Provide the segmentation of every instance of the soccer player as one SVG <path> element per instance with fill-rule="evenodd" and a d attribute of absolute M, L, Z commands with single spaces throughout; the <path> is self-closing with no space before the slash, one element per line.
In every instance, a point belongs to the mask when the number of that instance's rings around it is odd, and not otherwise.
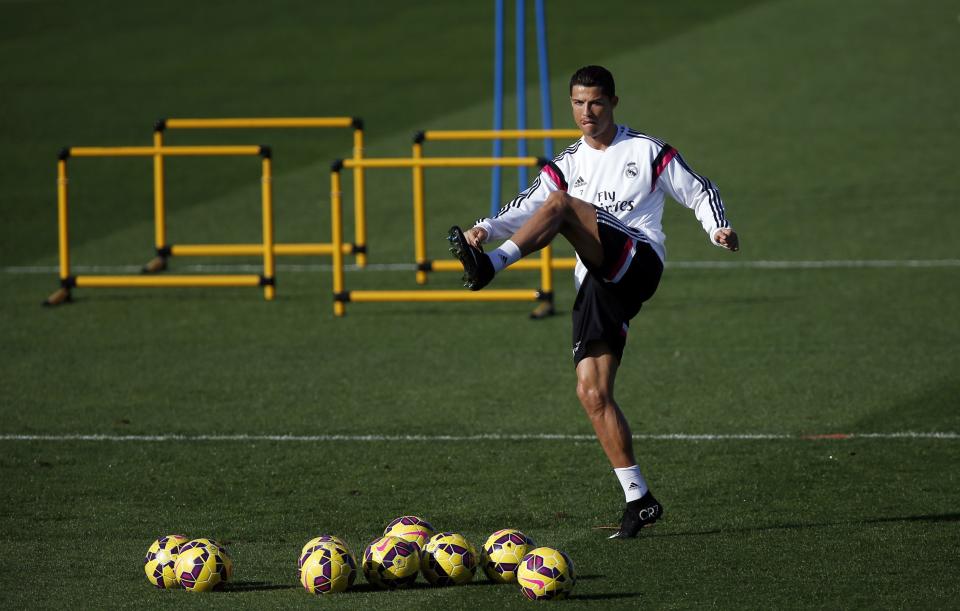
<path fill-rule="evenodd" d="M 663 508 L 650 491 L 634 456 L 631 430 L 612 394 L 631 320 L 656 290 L 663 270 L 665 237 L 661 225 L 665 194 L 692 210 L 713 244 L 734 252 L 739 249 L 738 237 L 729 224 L 717 186 L 692 170 L 672 145 L 614 122 L 614 111 L 618 103 L 613 75 L 603 67 L 590 65 L 577 70 L 571 77 L 569 88 L 573 118 L 583 136 L 545 166 L 532 184 L 491 218 L 480 219 L 465 233 L 456 225 L 449 230 L 450 251 L 463 263 L 465 287 L 481 291 L 504 267 L 548 245 L 558 233 L 571 243 L 577 254 L 575 280 L 578 292 L 573 308 L 573 357 L 577 378 L 577 395 L 624 491 L 626 505 L 619 530 L 610 538 L 630 538 L 662 517 Z M 482 243 L 509 238 L 489 254 L 483 252 Z"/>

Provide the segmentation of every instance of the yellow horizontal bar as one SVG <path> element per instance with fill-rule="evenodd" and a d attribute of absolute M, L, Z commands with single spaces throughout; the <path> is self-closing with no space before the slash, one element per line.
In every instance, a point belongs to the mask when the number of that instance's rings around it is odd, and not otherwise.
<path fill-rule="evenodd" d="M 171 246 L 171 256 L 259 256 L 263 254 L 263 245 L 254 243 L 248 244 L 180 244 Z M 328 243 L 279 243 L 274 245 L 274 251 L 275 255 L 294 256 L 333 255 L 333 245 Z M 342 250 L 343 254 L 353 254 L 353 244 L 342 244 Z"/>
<path fill-rule="evenodd" d="M 540 259 L 523 259 L 510 265 L 508 269 L 529 270 L 539 270 L 542 266 Z M 558 270 L 573 270 L 576 266 L 576 258 L 553 258 L 551 264 L 551 269 Z"/>
<path fill-rule="evenodd" d="M 275 244 L 275 254 L 293 256 L 302 255 L 306 256 L 313 255 L 332 255 L 334 247 L 331 243 L 317 243 L 313 244 L 307 243 L 300 244 L 296 243 L 286 243 L 284 244 Z M 341 251 L 345 254 L 352 254 L 354 250 L 354 245 L 349 243 L 345 243 L 341 245 Z"/>
<path fill-rule="evenodd" d="M 348 291 L 350 302 L 475 302 L 512 301 L 531 301 L 538 300 L 539 291 L 529 289 L 468 291 L 467 289 L 457 290 L 370 290 Z"/>
<path fill-rule="evenodd" d="M 429 141 L 472 140 L 484 140 L 538 138 L 578 138 L 583 134 L 577 129 L 531 129 L 529 130 L 431 130 L 423 132 L 424 139 Z"/>
<path fill-rule="evenodd" d="M 346 159 L 342 162 L 346 168 L 403 168 L 426 167 L 451 167 L 456 168 L 479 167 L 509 167 L 536 166 L 539 158 L 533 157 L 469 157 L 451 158 L 438 157 L 434 158 L 384 158 Z"/>
<path fill-rule="evenodd" d="M 462 264 L 458 261 L 450 260 L 442 260 L 438 261 L 433 261 L 430 263 L 431 271 L 440 272 L 462 272 L 464 268 Z"/>
<path fill-rule="evenodd" d="M 184 129 L 215 128 L 329 128 L 352 127 L 355 120 L 351 117 L 294 117 L 292 118 L 198 118 L 166 119 L 165 124 L 166 128 Z"/>
<path fill-rule="evenodd" d="M 165 147 L 139 146 L 72 147 L 69 148 L 69 155 L 75 157 L 148 157 L 156 155 L 167 156 L 208 156 L 261 155 L 261 147 L 257 145 L 239 145 L 237 146 L 169 146 Z"/>
<path fill-rule="evenodd" d="M 260 276 L 256 275 L 101 275 L 82 275 L 75 278 L 77 288 L 97 287 L 101 288 L 116 287 L 253 287 L 260 286 Z"/>
<path fill-rule="evenodd" d="M 463 272 L 462 264 L 458 261 L 452 260 L 431 261 L 431 271 L 438 272 Z M 510 265 L 509 270 L 539 271 L 542 265 L 540 259 L 523 259 Z M 575 268 L 576 264 L 576 258 L 553 258 L 551 268 L 555 270 L 570 270 Z"/>

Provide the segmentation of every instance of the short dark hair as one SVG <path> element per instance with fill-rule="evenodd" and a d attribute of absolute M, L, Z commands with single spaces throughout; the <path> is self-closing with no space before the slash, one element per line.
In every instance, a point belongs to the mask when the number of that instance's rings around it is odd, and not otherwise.
<path fill-rule="evenodd" d="M 600 87 L 603 94 L 611 98 L 615 97 L 616 93 L 613 75 L 604 67 L 596 65 L 589 65 L 580 68 L 571 76 L 569 89 L 571 94 L 574 86 L 578 85 L 588 87 Z"/>

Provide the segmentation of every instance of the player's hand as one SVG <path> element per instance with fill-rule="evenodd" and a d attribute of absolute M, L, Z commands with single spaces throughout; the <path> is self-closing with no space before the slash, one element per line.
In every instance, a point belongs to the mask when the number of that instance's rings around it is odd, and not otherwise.
<path fill-rule="evenodd" d="M 722 228 L 715 231 L 714 238 L 717 244 L 731 251 L 735 252 L 739 250 L 739 239 L 737 233 L 733 230 L 729 228 Z"/>
<path fill-rule="evenodd" d="M 480 227 L 475 226 L 463 234 L 469 244 L 483 251 L 482 245 L 487 239 L 488 235 L 486 230 Z"/>

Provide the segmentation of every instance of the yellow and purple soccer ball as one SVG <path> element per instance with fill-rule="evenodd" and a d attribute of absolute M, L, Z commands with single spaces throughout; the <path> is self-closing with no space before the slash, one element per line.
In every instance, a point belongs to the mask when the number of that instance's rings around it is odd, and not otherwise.
<path fill-rule="evenodd" d="M 348 589 L 354 582 L 356 571 L 356 563 L 351 553 L 344 547 L 334 544 L 317 547 L 301 564 L 300 571 L 301 583 L 306 590 L 312 594 L 321 595 L 342 592 Z"/>
<path fill-rule="evenodd" d="M 174 566 L 174 573 L 179 584 L 187 590 L 203 592 L 222 588 L 231 578 L 233 569 L 233 562 L 225 547 L 209 539 L 197 539 L 183 544 Z"/>
<path fill-rule="evenodd" d="M 298 560 L 298 570 L 301 568 L 304 562 L 309 556 L 313 552 L 321 548 L 330 546 L 339 547 L 350 553 L 349 547 L 346 544 L 343 539 L 334 535 L 320 535 L 307 542 L 302 548 Z"/>
<path fill-rule="evenodd" d="M 517 580 L 523 594 L 529 599 L 538 600 L 563 599 L 569 595 L 576 583 L 575 569 L 571 559 L 562 551 L 549 547 L 538 547 L 529 552 L 522 560 L 517 572 Z"/>
<path fill-rule="evenodd" d="M 169 588 L 178 586 L 174 571 L 174 565 L 179 554 L 181 545 L 189 541 L 188 537 L 181 535 L 168 535 L 158 539 L 151 544 L 144 559 L 144 571 L 149 582 L 157 588 Z"/>
<path fill-rule="evenodd" d="M 386 589 L 393 589 L 407 587 L 415 581 L 420 567 L 419 550 L 415 544 L 393 536 L 385 536 L 372 541 L 366 548 L 363 555 L 362 568 L 364 575 L 368 582 L 375 586 Z"/>
<path fill-rule="evenodd" d="M 204 546 L 211 546 L 223 548 L 224 546 L 214 539 L 204 538 L 198 538 L 187 541 L 186 543 L 181 544 L 180 549 L 181 552 L 197 547 Z"/>
<path fill-rule="evenodd" d="M 485 573 L 490 580 L 497 583 L 513 583 L 517 581 L 517 570 L 521 561 L 526 554 L 536 547 L 536 543 L 521 531 L 514 529 L 502 529 L 491 534 L 484 544 L 481 554 L 481 565 Z"/>
<path fill-rule="evenodd" d="M 421 570 L 425 578 L 430 584 L 443 586 L 464 584 L 472 580 L 476 571 L 478 560 L 475 549 L 463 535 L 456 533 L 445 532 L 436 534 L 426 543 L 421 552 Z"/>
<path fill-rule="evenodd" d="M 386 527 L 383 534 L 385 536 L 396 536 L 401 538 L 416 545 L 418 549 L 422 549 L 425 544 L 436 531 L 429 522 L 417 516 L 401 516 L 390 522 Z"/>

